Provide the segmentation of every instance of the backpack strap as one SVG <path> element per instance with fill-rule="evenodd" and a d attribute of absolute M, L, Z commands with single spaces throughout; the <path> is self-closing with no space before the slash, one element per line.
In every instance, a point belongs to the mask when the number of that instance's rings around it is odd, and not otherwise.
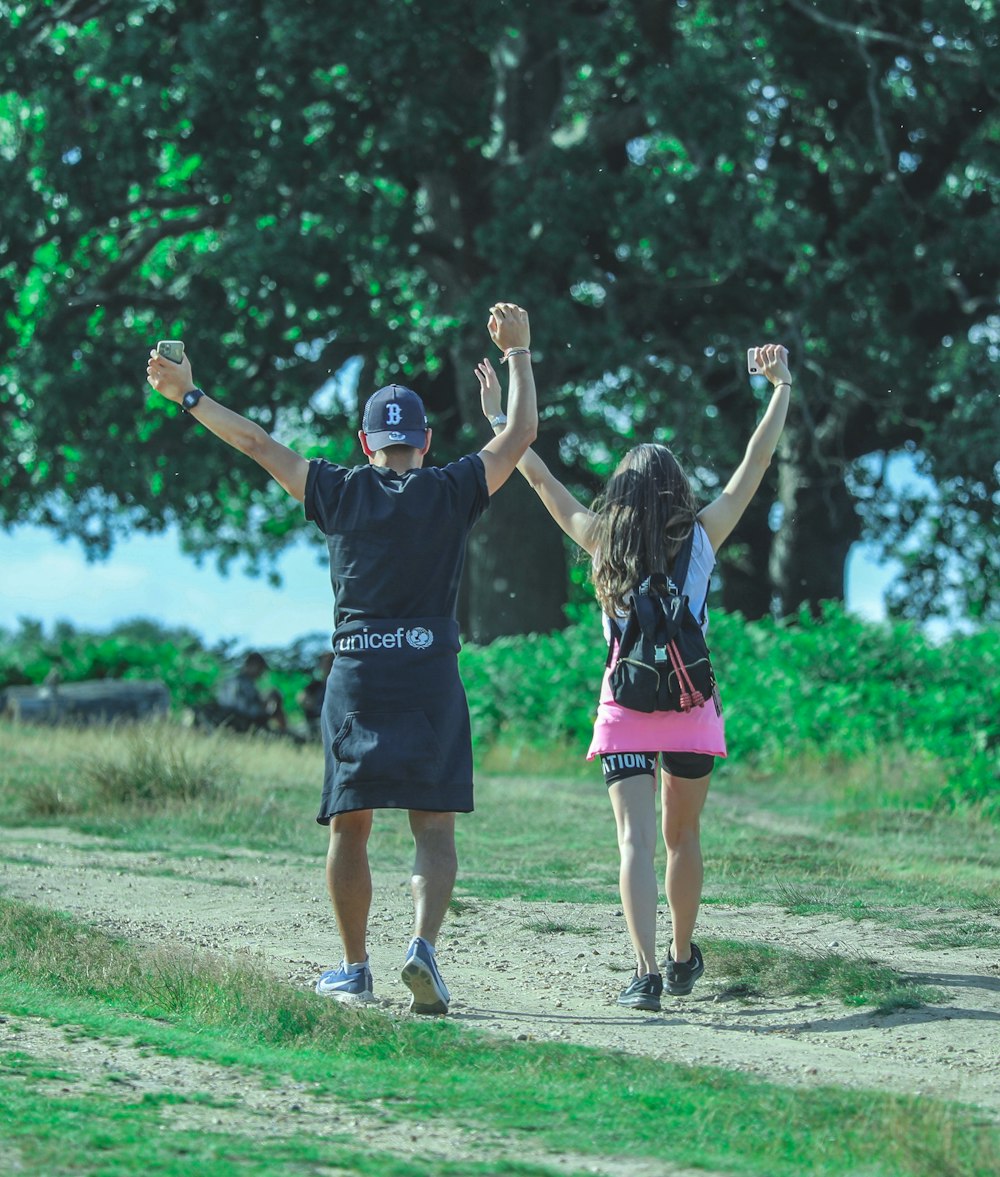
<path fill-rule="evenodd" d="M 675 584 L 678 593 L 683 595 L 693 549 L 694 528 L 693 526 L 675 556 L 671 572 L 671 578 Z"/>
<path fill-rule="evenodd" d="M 633 601 L 633 605 L 640 628 L 645 637 L 655 631 L 659 595 L 656 591 L 656 577 L 647 577 L 635 592 Z"/>
<path fill-rule="evenodd" d="M 651 599 L 651 578 L 647 577 L 634 591 L 628 617 L 623 625 L 616 618 L 608 617 L 610 636 L 606 661 L 606 668 L 611 666 L 613 652 L 616 644 L 620 647 L 629 624 L 637 624 L 641 631 L 646 630 L 651 632 L 655 624 L 654 606 Z"/>
<path fill-rule="evenodd" d="M 671 576 L 675 583 L 679 594 L 683 594 L 693 550 L 694 532 L 694 526 L 688 536 L 682 544 L 675 558 Z M 707 612 L 707 605 L 711 584 L 710 576 L 704 597 L 699 611 L 695 615 L 700 625 L 704 625 Z"/>
<path fill-rule="evenodd" d="M 605 667 L 607 670 L 611 665 L 613 652 L 616 645 L 620 646 L 623 634 L 622 630 L 615 619 L 608 617 L 610 632 Z"/>

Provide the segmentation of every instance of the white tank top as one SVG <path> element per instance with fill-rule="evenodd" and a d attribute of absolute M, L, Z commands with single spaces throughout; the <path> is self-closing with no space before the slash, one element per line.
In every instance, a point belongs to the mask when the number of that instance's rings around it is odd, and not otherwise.
<path fill-rule="evenodd" d="M 690 561 L 684 585 L 680 586 L 681 593 L 687 595 L 692 613 L 700 622 L 703 632 L 707 634 L 708 627 L 707 600 L 710 578 L 716 562 L 716 556 L 706 532 L 700 522 L 696 521 Z M 602 614 L 602 620 L 605 640 L 611 642 L 611 628 L 607 615 Z M 619 613 L 617 619 L 621 628 L 627 619 L 627 613 Z"/>

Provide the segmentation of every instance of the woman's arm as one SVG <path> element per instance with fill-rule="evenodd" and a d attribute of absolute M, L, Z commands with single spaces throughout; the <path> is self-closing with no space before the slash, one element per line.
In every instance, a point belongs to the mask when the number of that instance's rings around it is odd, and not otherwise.
<path fill-rule="evenodd" d="M 739 522 L 758 488 L 769 465 L 785 423 L 791 389 L 790 373 L 787 364 L 787 351 L 783 346 L 770 344 L 754 350 L 757 364 L 775 389 L 764 415 L 750 439 L 744 457 L 719 497 L 700 511 L 698 517 L 709 537 L 713 550 L 717 552 Z"/>
<path fill-rule="evenodd" d="M 595 515 L 579 502 L 551 472 L 540 457 L 528 447 L 516 466 L 535 491 L 555 521 L 570 538 L 589 553 L 593 554 Z M 476 373 L 479 380 L 484 415 L 490 421 L 500 415 L 501 403 L 500 385 L 494 369 L 487 358 L 476 366 Z M 501 436 L 508 426 L 499 424 L 493 428 L 497 436 Z"/>
<path fill-rule="evenodd" d="M 536 393 L 530 353 L 530 328 L 527 311 L 515 304 L 499 303 L 492 306 L 488 326 L 490 336 L 503 353 L 510 370 L 508 394 L 508 420 L 505 427 L 479 452 L 484 465 L 488 491 L 491 496 L 506 483 L 525 451 L 535 439 L 537 432 L 537 414 Z M 496 412 L 500 412 L 498 395 Z"/>
<path fill-rule="evenodd" d="M 229 445 L 250 457 L 268 472 L 285 491 L 300 502 L 304 501 L 309 462 L 289 448 L 277 442 L 260 426 L 203 395 L 189 411 L 190 415 Z M 186 354 L 179 364 L 162 357 L 154 350 L 147 365 L 147 378 L 151 387 L 169 400 L 181 404 L 186 393 L 195 389 L 190 362 Z"/>

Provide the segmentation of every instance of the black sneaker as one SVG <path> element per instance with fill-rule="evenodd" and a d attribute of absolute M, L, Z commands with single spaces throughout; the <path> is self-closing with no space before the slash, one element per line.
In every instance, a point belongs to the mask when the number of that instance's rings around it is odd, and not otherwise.
<path fill-rule="evenodd" d="M 688 961 L 679 963 L 674 961 L 668 949 L 668 958 L 666 964 L 666 991 L 672 995 L 685 995 L 690 993 L 695 982 L 700 978 L 704 971 L 704 961 L 699 947 L 692 941 L 691 946 L 691 955 Z"/>
<path fill-rule="evenodd" d="M 660 974 L 647 974 L 641 977 L 636 974 L 626 988 L 622 991 L 617 1000 L 618 1005 L 644 1010 L 659 1011 L 661 1007 L 660 998 L 663 988 L 663 982 Z"/>

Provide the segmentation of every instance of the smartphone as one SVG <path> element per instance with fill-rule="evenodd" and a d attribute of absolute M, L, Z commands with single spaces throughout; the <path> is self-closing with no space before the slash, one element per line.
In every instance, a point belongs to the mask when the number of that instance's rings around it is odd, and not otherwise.
<path fill-rule="evenodd" d="M 181 363 L 184 356 L 184 343 L 180 340 L 162 340 L 157 343 L 157 350 L 159 354 L 175 363 Z"/>
<path fill-rule="evenodd" d="M 755 356 L 756 348 L 749 348 L 747 354 L 747 370 L 750 375 L 757 375 L 761 374 L 761 370 L 755 361 Z"/>

